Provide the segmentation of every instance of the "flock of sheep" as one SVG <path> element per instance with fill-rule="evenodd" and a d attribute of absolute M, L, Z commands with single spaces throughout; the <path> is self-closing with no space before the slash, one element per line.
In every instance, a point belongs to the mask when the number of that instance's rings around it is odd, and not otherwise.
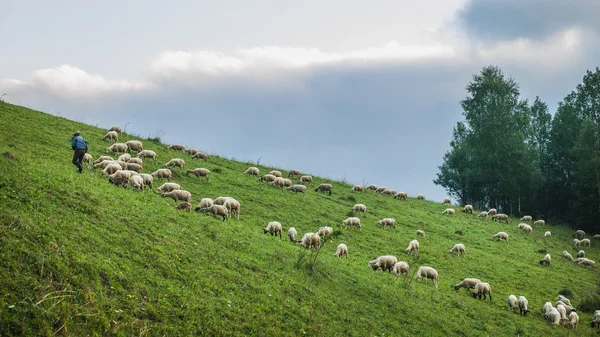
<path fill-rule="evenodd" d="M 116 142 L 107 148 L 106 152 L 124 153 L 116 159 L 104 155 L 94 161 L 91 155 L 85 154 L 84 162 L 93 167 L 102 169 L 102 175 L 107 174 L 109 182 L 116 185 L 144 190 L 147 185 L 151 190 L 154 179 L 165 179 L 169 180 L 154 190 L 180 203 L 174 207 L 190 212 L 192 197 L 190 192 L 181 189 L 179 184 L 172 182 L 173 174 L 170 168 L 178 167 L 182 174 L 186 162 L 179 158 L 170 159 L 163 167 L 150 174 L 142 172 L 144 158 L 150 158 L 156 163 L 156 153 L 151 150 L 144 150 L 142 142 L 137 140 L 131 140 L 124 143 L 117 143 L 122 131 L 120 127 L 112 127 L 102 139 Z M 307 184 L 312 184 L 313 180 L 312 176 L 303 174 L 298 170 L 290 170 L 286 179 L 280 171 L 274 170 L 261 176 L 258 167 L 250 167 L 243 173 L 256 176 L 258 180 L 270 183 L 274 186 L 306 196 Z M 569 299 L 560 294 L 554 307 L 549 301 L 544 306 L 544 317 L 555 326 L 563 323 L 567 326 L 576 328 L 579 318 Z M 202 198 L 194 210 L 222 217 L 224 221 L 235 215 L 239 220 L 241 203 L 232 197 L 219 197 L 214 200 L 210 198 Z M 330 237 L 334 234 L 331 226 L 324 226 L 313 232 L 306 233 L 297 241 L 298 233 L 294 227 L 290 227 L 287 232 L 290 241 L 313 251 L 321 249 L 323 237 Z M 410 265 L 405 261 L 399 261 L 397 257 L 390 255 L 384 255 L 368 262 L 368 266 L 375 270 L 381 269 L 396 275 L 408 275 Z M 474 278 L 466 278 L 454 287 L 455 291 L 462 288 L 473 289 L 473 298 L 492 299 L 491 285 Z M 523 296 L 517 297 L 511 294 L 506 301 L 511 311 L 518 307 L 521 314 L 525 315 L 529 312 L 527 299 Z M 416 279 L 431 279 L 437 288 L 439 277 L 437 270 L 428 266 L 420 266 L 416 274 Z M 397 192 L 393 189 L 370 185 L 365 188 L 384 195 L 390 195 L 397 199 L 406 200 L 409 195 L 405 192 Z M 584 250 L 580 250 L 575 260 L 567 251 L 563 251 L 563 257 L 580 265 L 595 268 L 595 261 L 586 258 Z M 208 160 L 208 155 L 196 149 L 190 148 L 186 149 L 181 145 L 171 145 L 170 150 L 186 153 L 195 159 Z M 492 209 L 480 212 L 477 217 L 485 220 L 489 215 L 493 221 L 502 221 L 508 224 L 509 216 Z M 533 227 L 525 222 L 532 222 L 536 226 L 545 226 L 545 220 L 533 220 L 531 216 L 524 216 L 517 227 L 527 233 L 533 233 Z M 268 223 L 263 232 L 282 238 L 283 228 L 281 223 L 274 221 Z M 575 246 L 591 246 L 591 240 L 584 238 L 585 233 L 580 230 L 573 233 Z M 210 178 L 210 171 L 204 167 L 186 171 L 186 175 L 192 174 L 198 178 L 202 177 L 208 182 Z M 361 228 L 360 217 L 352 216 L 342 221 L 341 225 L 345 228 L 352 227 Z M 348 260 L 348 246 L 341 242 L 333 255 Z M 411 240 L 405 251 L 408 254 L 419 254 L 419 240 Z M 466 255 L 466 246 L 458 242 L 448 252 L 459 255 Z M 376 225 L 396 228 L 396 220 L 392 218 L 385 218 L 378 221 Z M 333 185 L 324 183 L 317 186 L 315 190 L 332 195 Z M 363 204 L 356 204 L 350 209 L 354 212 L 366 214 L 367 206 Z M 505 232 L 498 232 L 491 238 L 508 241 L 509 235 Z M 592 326 L 600 326 L 600 310 L 595 311 Z M 540 260 L 540 264 L 551 265 L 551 254 L 547 254 Z M 441 213 L 453 217 L 456 213 L 455 208 L 447 208 Z M 365 192 L 363 186 L 355 184 L 350 191 L 357 192 Z M 466 213 L 473 213 L 473 205 L 466 205 L 462 210 Z M 422 230 L 416 230 L 416 237 L 424 237 L 426 233 Z M 443 200 L 442 205 L 451 205 L 451 198 L 447 197 Z M 425 200 L 424 194 L 417 194 L 416 200 Z M 547 230 L 543 236 L 550 237 L 551 233 Z M 290 178 L 297 178 L 299 183 L 295 184 Z M 592 238 L 600 240 L 600 234 L 596 234 Z M 135 158 L 131 156 L 132 151 L 138 152 Z"/>

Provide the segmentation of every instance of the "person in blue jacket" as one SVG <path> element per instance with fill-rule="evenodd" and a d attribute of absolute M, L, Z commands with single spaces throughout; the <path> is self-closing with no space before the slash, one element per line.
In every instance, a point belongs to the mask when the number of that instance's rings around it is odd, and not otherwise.
<path fill-rule="evenodd" d="M 82 173 L 83 168 L 82 167 L 82 161 L 85 154 L 87 153 L 88 147 L 87 141 L 82 137 L 80 131 L 76 131 L 72 139 L 71 144 L 74 151 L 74 155 L 72 161 L 72 163 L 78 167 L 78 173 Z"/>

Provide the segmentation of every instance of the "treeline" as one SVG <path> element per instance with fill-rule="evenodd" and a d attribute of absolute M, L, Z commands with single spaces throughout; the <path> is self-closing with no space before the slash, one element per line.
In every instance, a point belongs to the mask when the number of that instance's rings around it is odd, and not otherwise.
<path fill-rule="evenodd" d="M 546 104 L 538 97 L 531 103 L 521 98 L 518 84 L 514 79 L 505 77 L 498 67 L 490 66 L 475 75 L 467 87 L 467 96 L 461 103 L 465 120 L 457 123 L 453 130 L 451 148 L 445 155 L 434 183 L 443 187 L 462 204 L 472 204 L 477 208 L 484 209 L 495 207 L 505 213 L 518 216 L 526 214 L 547 220 L 563 222 L 581 228 L 598 231 L 600 219 L 600 70 L 587 71 L 581 83 L 559 103 L 557 110 L 552 117 Z"/>

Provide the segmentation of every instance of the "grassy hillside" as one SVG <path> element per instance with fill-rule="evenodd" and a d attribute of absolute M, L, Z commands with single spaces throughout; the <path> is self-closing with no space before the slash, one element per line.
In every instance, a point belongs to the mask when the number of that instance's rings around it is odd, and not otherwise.
<path fill-rule="evenodd" d="M 589 304 L 598 293 L 598 271 L 578 266 L 561 258 L 563 249 L 576 256 L 577 249 L 571 245 L 571 229 L 550 224 L 528 235 L 517 229 L 518 220 L 511 219 L 509 225 L 476 219 L 475 215 L 459 213 L 454 217 L 442 216 L 442 204 L 412 199 L 401 201 L 370 192 L 352 193 L 348 184 L 333 181 L 334 193 L 330 196 L 313 191 L 324 179 L 317 178 L 305 197 L 258 182 L 255 177 L 242 174 L 249 164 L 212 156 L 207 163 L 167 150 L 167 146 L 144 138 L 144 148 L 158 152 L 158 164 L 145 161 L 144 172 L 152 172 L 173 157 L 184 158 L 187 168 L 205 167 L 213 171 L 210 182 L 176 173 L 174 180 L 191 193 L 194 206 L 202 197 L 233 196 L 242 203 L 241 217 L 227 222 L 201 214 L 175 211 L 175 202 L 148 190 L 143 193 L 110 185 L 97 169 L 79 175 L 71 161 L 70 137 L 78 129 L 88 141 L 94 159 L 103 154 L 108 144 L 100 140 L 106 130 L 0 102 L 0 152 L 14 154 L 0 157 L 0 336 L 182 336 L 199 335 L 264 336 L 452 336 L 577 336 L 597 335 L 589 326 L 592 315 L 579 309 L 581 322 L 577 332 L 561 327 L 553 328 L 540 316 L 544 301 L 554 301 L 560 290 L 570 292 L 574 305 Z M 301 235 L 330 224 L 335 230 L 333 239 L 326 242 L 318 255 L 282 239 L 263 234 L 262 230 L 269 221 L 281 221 L 285 231 L 293 225 Z M 366 262 L 381 255 L 395 255 L 411 265 L 409 278 L 371 270 Z M 477 277 L 492 284 L 493 302 L 474 300 L 464 290 L 456 292 L 450 287 L 466 277 Z M 349 209 L 358 202 L 368 205 L 367 215 L 362 217 L 363 230 L 345 229 L 339 225 L 349 214 Z M 532 313 L 525 317 L 507 310 L 505 299 L 511 294 L 528 297 Z M 431 282 L 416 282 L 414 275 L 421 264 L 437 268 L 441 279 L 437 290 Z M 403 251 L 419 229 L 426 231 L 419 256 L 407 256 Z M 332 257 L 337 244 L 347 243 L 351 255 L 348 262 Z M 396 229 L 376 227 L 376 220 L 392 216 L 399 222 Z M 467 256 L 458 258 L 447 251 L 458 242 L 466 244 Z M 509 243 L 492 241 L 491 236 L 500 230 L 510 233 Z M 599 261 L 598 240 L 586 249 L 586 256 Z M 538 265 L 545 249 L 554 257 L 550 268 Z M 542 237 L 545 230 L 553 232 L 550 239 Z M 138 138 L 124 134 L 119 141 Z M 265 174 L 272 168 L 259 167 Z"/>

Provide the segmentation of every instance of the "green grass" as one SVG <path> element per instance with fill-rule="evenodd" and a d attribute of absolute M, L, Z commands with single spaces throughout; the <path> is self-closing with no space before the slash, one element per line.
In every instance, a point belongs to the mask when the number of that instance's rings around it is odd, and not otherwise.
<path fill-rule="evenodd" d="M 586 269 L 560 258 L 564 249 L 575 255 L 577 251 L 571 244 L 570 228 L 550 224 L 527 235 L 517 229 L 518 220 L 512 219 L 509 225 L 476 219 L 474 215 L 459 213 L 453 217 L 440 215 L 445 205 L 411 199 L 400 201 L 368 191 L 352 194 L 350 185 L 333 181 L 333 196 L 314 192 L 315 187 L 326 180 L 317 177 L 305 197 L 258 182 L 255 177 L 242 174 L 249 164 L 212 156 L 207 163 L 166 149 L 167 145 L 143 138 L 144 148 L 158 152 L 158 164 L 145 161 L 144 172 L 152 172 L 173 157 L 184 158 L 187 168 L 205 167 L 213 171 L 210 182 L 176 173 L 174 181 L 192 193 L 194 206 L 202 197 L 233 196 L 242 203 L 241 218 L 226 222 L 201 214 L 175 211 L 175 202 L 148 191 L 140 192 L 113 186 L 96 170 L 78 174 L 71 161 L 70 138 L 79 129 L 90 144 L 90 152 L 96 159 L 109 144 L 100 140 L 106 130 L 0 102 L 0 153 L 11 152 L 17 159 L 0 158 L 0 336 L 188 336 L 192 335 L 269 336 L 502 336 L 591 336 L 597 333 L 588 326 L 592 314 L 580 311 L 581 324 L 576 332 L 563 327 L 553 328 L 540 316 L 544 301 L 554 301 L 560 290 L 568 289 L 576 306 L 598 296 L 598 270 Z M 329 224 L 335 231 L 332 241 L 326 242 L 318 255 L 282 239 L 262 234 L 268 221 L 281 221 L 285 231 L 293 225 L 300 235 Z M 409 278 L 369 270 L 366 262 L 380 255 L 395 255 L 411 265 Z M 456 292 L 450 287 L 466 277 L 476 277 L 491 283 L 494 302 L 474 300 L 464 290 Z M 368 205 L 367 216 L 361 215 L 363 229 L 344 229 L 340 225 L 351 207 L 358 202 Z M 532 313 L 525 317 L 508 311 L 505 301 L 509 294 L 528 297 Z M 417 282 L 413 277 L 421 264 L 437 268 L 441 279 L 438 290 L 429 282 Z M 406 256 L 403 251 L 419 229 L 426 231 L 419 256 Z M 349 263 L 331 256 L 341 241 L 349 246 Z M 399 222 L 396 229 L 376 227 L 376 220 L 392 216 Z M 466 244 L 467 257 L 452 256 L 447 251 L 457 242 Z M 539 266 L 543 248 L 553 256 L 551 267 Z M 497 231 L 509 232 L 509 244 L 490 240 Z M 585 256 L 598 261 L 600 251 L 596 240 Z M 553 231 L 550 240 L 542 237 L 545 230 Z M 136 138 L 124 134 L 119 141 Z M 273 168 L 259 167 L 263 173 Z"/>

